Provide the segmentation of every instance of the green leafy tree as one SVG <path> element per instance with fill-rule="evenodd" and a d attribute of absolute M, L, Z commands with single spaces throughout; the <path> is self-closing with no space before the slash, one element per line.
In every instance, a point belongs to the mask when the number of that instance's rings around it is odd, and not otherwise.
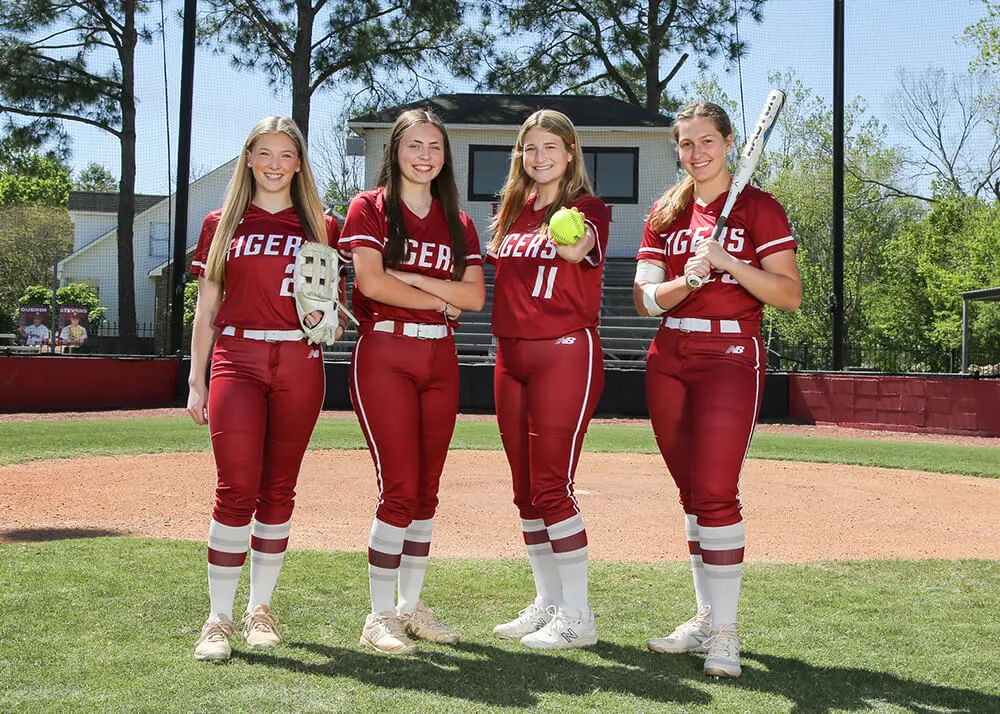
<path fill-rule="evenodd" d="M 980 68 L 995 69 L 1000 67 L 1000 0 L 982 0 L 986 16 L 965 29 L 963 38 L 978 48 L 979 54 L 973 63 L 973 68 Z"/>
<path fill-rule="evenodd" d="M 101 164 L 93 162 L 83 169 L 77 179 L 73 183 L 74 190 L 106 193 L 114 193 L 118 191 L 118 180 Z"/>
<path fill-rule="evenodd" d="M 51 284 L 51 273 L 54 254 L 64 258 L 73 248 L 73 224 L 65 207 L 36 205 L 30 206 L 21 205 L 0 209 L 0 327 L 0 331 L 10 332 L 17 319 L 18 298 L 31 284 Z"/>
<path fill-rule="evenodd" d="M 703 68 L 713 56 L 734 60 L 747 51 L 744 43 L 736 39 L 736 23 L 741 17 L 759 23 L 766 0 L 623 0 L 559 0 L 518 0 L 491 3 L 493 15 L 509 42 L 493 44 L 485 60 L 487 70 L 480 80 L 483 86 L 504 92 L 539 93 L 555 90 L 567 93 L 611 95 L 654 112 L 670 106 L 669 84 L 690 54 L 694 54 Z M 530 46 L 522 46 L 525 35 L 536 38 Z"/>
<path fill-rule="evenodd" d="M 46 139 L 66 140 L 64 121 L 95 127 L 113 136 L 119 144 L 122 170 L 117 229 L 120 346 L 130 352 L 136 346 L 136 317 L 134 281 L 133 224 L 135 211 L 136 137 L 135 56 L 139 40 L 149 40 L 150 33 L 136 24 L 149 7 L 139 0 L 16 0 L 0 4 L 0 111 L 26 119 L 28 123 L 17 128 L 18 136 L 40 142 Z"/>
<path fill-rule="evenodd" d="M 895 236 L 887 246 L 889 260 L 896 268 L 887 278 L 882 295 L 871 296 L 880 319 L 872 330 L 893 344 L 913 338 L 938 351 L 957 350 L 961 344 L 962 292 L 1000 285 L 1000 233 L 995 229 L 1000 217 L 1000 207 L 944 188 L 939 193 L 931 211 L 917 224 Z M 971 333 L 974 343 L 984 347 L 1000 345 L 1000 312 L 995 304 L 976 305 L 972 312 Z"/>
<path fill-rule="evenodd" d="M 785 207 L 800 247 L 798 257 L 803 286 L 803 304 L 797 312 L 788 314 L 768 308 L 765 330 L 787 344 L 808 346 L 812 357 L 819 355 L 825 360 L 832 352 L 830 344 L 831 322 L 829 306 L 832 293 L 832 110 L 791 72 L 770 77 L 771 85 L 785 88 L 788 98 L 761 168 L 764 187 L 775 194 Z M 879 294 L 892 267 L 884 248 L 891 238 L 920 220 L 921 209 L 917 201 L 899 196 L 890 186 L 902 183 L 903 157 L 899 150 L 887 143 L 885 126 L 868 114 L 864 105 L 857 99 L 845 108 L 845 169 L 844 320 L 849 345 L 871 348 L 873 340 L 870 327 L 877 314 L 871 296 Z"/>
<path fill-rule="evenodd" d="M 482 40 L 482 35 L 462 26 L 465 4 L 463 0 L 276 0 L 261 2 L 239 0 L 208 0 L 200 24 L 200 39 L 222 53 L 228 53 L 237 69 L 262 70 L 274 87 L 292 89 L 292 117 L 304 133 L 309 133 L 310 101 L 315 92 L 335 81 L 360 87 L 369 104 L 383 104 L 400 100 L 400 94 L 412 93 L 428 81 L 425 70 L 436 63 L 459 64 Z"/>
<path fill-rule="evenodd" d="M 8 138 L 0 143 L 0 208 L 25 205 L 67 206 L 70 186 L 70 175 L 68 167 L 57 157 L 49 155 L 43 155 L 32 149 L 18 147 Z"/>

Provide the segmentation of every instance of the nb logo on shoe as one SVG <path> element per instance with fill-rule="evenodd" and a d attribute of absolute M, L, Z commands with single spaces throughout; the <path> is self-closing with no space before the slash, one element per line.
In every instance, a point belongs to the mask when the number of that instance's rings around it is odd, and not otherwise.
<path fill-rule="evenodd" d="M 566 629 L 560 634 L 569 644 L 576 640 L 579 639 L 579 635 L 571 629 Z"/>
<path fill-rule="evenodd" d="M 743 354 L 746 348 L 742 345 L 731 345 L 726 349 L 726 354 Z"/>
<path fill-rule="evenodd" d="M 556 340 L 554 344 L 565 344 L 570 345 L 575 344 L 576 338 L 572 336 L 565 336 Z"/>

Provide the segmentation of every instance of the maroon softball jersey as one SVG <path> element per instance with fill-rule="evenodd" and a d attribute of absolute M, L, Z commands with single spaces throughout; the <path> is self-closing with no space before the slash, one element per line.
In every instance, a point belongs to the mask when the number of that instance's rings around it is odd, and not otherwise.
<path fill-rule="evenodd" d="M 784 250 L 796 250 L 796 244 L 784 209 L 772 195 L 748 185 L 736 201 L 719 241 L 730 254 L 753 267 L 760 268 L 760 259 Z M 683 275 L 686 261 L 693 256 L 699 243 L 710 237 L 726 199 L 724 192 L 709 204 L 703 206 L 692 200 L 684 211 L 662 232 L 654 231 L 647 222 L 637 258 L 656 261 L 667 264 L 667 280 Z M 728 319 L 760 323 L 763 307 L 759 300 L 742 288 L 728 273 L 715 270 L 702 288 L 695 291 L 684 301 L 669 312 L 672 317 L 694 317 L 710 319 Z"/>
<path fill-rule="evenodd" d="M 294 302 L 293 277 L 295 258 L 304 239 L 300 221 L 294 207 L 273 214 L 251 204 L 236 230 L 226 259 L 225 296 L 214 323 L 218 327 L 232 326 L 247 329 L 290 330 L 301 329 Z M 215 210 L 205 218 L 197 246 L 192 259 L 191 274 L 200 277 L 205 271 L 209 250 L 221 217 L 221 210 Z M 336 222 L 326 215 L 328 245 L 335 245 L 339 234 Z"/>
<path fill-rule="evenodd" d="M 451 280 L 453 264 L 451 240 L 445 215 L 438 199 L 434 199 L 428 215 L 421 219 L 402 204 L 402 209 L 406 231 L 409 237 L 408 251 L 404 262 L 395 268 L 402 272 L 418 272 L 433 278 Z M 387 246 L 388 230 L 385 207 L 384 187 L 362 192 L 351 201 L 338 247 L 344 259 L 350 260 L 352 249 L 358 247 L 374 248 L 384 255 Z M 444 323 L 442 314 L 433 310 L 415 310 L 379 303 L 362 294 L 355 281 L 352 302 L 354 315 L 363 323 L 384 320 L 417 323 Z M 466 267 L 482 266 L 482 259 L 478 235 L 473 223 L 463 211 L 459 215 L 465 232 L 466 242 Z"/>
<path fill-rule="evenodd" d="M 606 205 L 595 196 L 581 195 L 567 207 L 579 209 L 596 237 L 595 245 L 590 254 L 577 265 L 558 257 L 555 245 L 543 234 L 538 233 L 548 207 L 538 210 L 533 209 L 536 196 L 532 195 L 507 232 L 498 250 L 487 254 L 487 260 L 496 266 L 493 313 L 493 333 L 500 338 L 542 339 L 559 337 L 583 328 L 596 327 L 599 321 L 602 271 L 608 239 L 609 213 Z"/>

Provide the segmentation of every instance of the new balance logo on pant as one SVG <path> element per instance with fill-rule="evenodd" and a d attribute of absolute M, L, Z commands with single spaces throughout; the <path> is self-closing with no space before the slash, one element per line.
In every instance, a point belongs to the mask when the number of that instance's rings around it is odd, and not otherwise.
<path fill-rule="evenodd" d="M 745 347 L 742 345 L 731 345 L 726 349 L 726 354 L 741 354 L 745 351 Z"/>

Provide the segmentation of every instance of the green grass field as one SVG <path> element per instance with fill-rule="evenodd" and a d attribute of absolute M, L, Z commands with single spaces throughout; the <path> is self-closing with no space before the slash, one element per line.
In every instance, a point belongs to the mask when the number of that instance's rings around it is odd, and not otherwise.
<path fill-rule="evenodd" d="M 152 419 L 13 422 L 0 423 L 0 465 L 38 459 L 69 458 L 101 455 L 206 451 L 209 447 L 206 427 L 198 426 L 185 417 Z M 757 433 L 753 439 L 749 457 L 798 461 L 851 464 L 1000 478 L 1000 448 L 858 439 L 843 439 Z M 635 425 L 591 424 L 585 443 L 585 450 L 599 452 L 657 453 L 649 423 Z M 321 418 L 311 440 L 312 449 L 366 449 L 364 440 L 355 418 Z M 452 448 L 496 450 L 501 448 L 495 421 L 460 421 L 457 425 Z"/>
<path fill-rule="evenodd" d="M 591 595 L 602 639 L 594 649 L 539 654 L 491 637 L 492 624 L 515 613 L 534 595 L 526 561 L 431 560 L 424 596 L 438 614 L 465 634 L 459 646 L 425 645 L 419 655 L 396 659 L 361 649 L 357 640 L 367 607 L 367 571 L 363 553 L 290 552 L 274 603 L 286 643 L 274 652 L 254 653 L 236 647 L 232 661 L 222 666 L 195 662 L 191 649 L 207 607 L 202 544 L 125 538 L 100 538 L 2 546 L 0 555 L 0 712 L 759 712 L 958 712 L 976 714 L 1000 711 L 1000 681 L 995 656 L 1000 634 L 1000 564 L 989 562 L 873 562 L 775 566 L 748 564 L 741 612 L 745 649 L 743 678 L 732 681 L 704 678 L 698 657 L 647 653 L 644 642 L 690 616 L 690 575 L 685 564 L 593 563 Z"/>
<path fill-rule="evenodd" d="M 228 665 L 209 665 L 193 660 L 193 644 L 207 609 L 204 543 L 102 536 L 0 545 L 0 712 L 677 712 L 828 714 L 848 712 L 981 714 L 1000 711 L 1000 563 L 984 561 L 872 561 L 774 565 L 748 562 L 741 606 L 744 676 L 735 681 L 704 678 L 698 656 L 655 655 L 645 650 L 646 638 L 664 634 L 693 613 L 688 564 L 591 563 L 591 603 L 599 617 L 600 644 L 587 650 L 540 654 L 492 637 L 492 625 L 515 614 L 534 594 L 526 560 L 431 559 L 423 597 L 442 619 L 463 631 L 463 642 L 457 646 L 425 645 L 419 655 L 396 659 L 361 649 L 357 642 L 368 601 L 365 554 L 290 551 L 274 601 L 286 643 L 274 652 L 252 653 L 238 647 Z M 182 419 L 0 423 L 0 463 L 15 463 L 33 458 L 207 450 L 207 432 Z M 941 471 L 943 493 L 952 472 L 1000 477 L 1000 463 L 992 449 L 925 444 L 757 435 L 751 454 L 756 457 L 853 463 Z M 594 425 L 585 444 L 588 450 L 654 452 L 649 426 Z M 358 426 L 350 419 L 322 419 L 312 448 L 364 448 Z M 459 423 L 456 448 L 499 448 L 493 421 Z M 3 483 L 0 471 L 0 528 L 3 510 Z M 238 603 L 247 598 L 245 576 Z"/>

